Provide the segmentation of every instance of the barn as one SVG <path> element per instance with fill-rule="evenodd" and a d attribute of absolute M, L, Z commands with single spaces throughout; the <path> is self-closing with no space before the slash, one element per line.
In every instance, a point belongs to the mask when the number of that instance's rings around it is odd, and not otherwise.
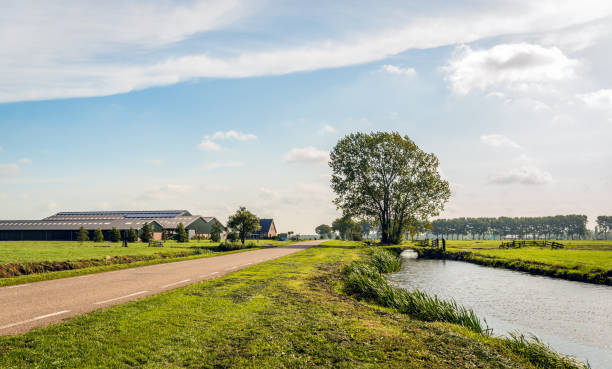
<path fill-rule="evenodd" d="M 256 239 L 266 239 L 273 238 L 277 236 L 277 230 L 273 219 L 260 219 L 260 230 L 256 231 L 251 234 L 251 238 Z"/>
<path fill-rule="evenodd" d="M 190 237 L 198 236 L 209 237 L 212 226 L 215 222 L 221 223 L 214 217 L 204 217 L 197 215 L 192 215 L 188 210 L 163 210 L 161 211 L 95 211 L 73 212 L 60 212 L 40 220 L 0 220 L 0 240 L 76 240 L 78 231 L 82 227 L 91 232 L 100 228 L 104 235 L 105 239 L 109 239 L 111 229 L 116 228 L 123 233 L 131 228 L 138 230 L 146 223 L 150 223 L 155 239 L 161 239 L 163 230 L 167 230 L 169 234 L 173 234 L 179 223 L 183 223 Z"/>

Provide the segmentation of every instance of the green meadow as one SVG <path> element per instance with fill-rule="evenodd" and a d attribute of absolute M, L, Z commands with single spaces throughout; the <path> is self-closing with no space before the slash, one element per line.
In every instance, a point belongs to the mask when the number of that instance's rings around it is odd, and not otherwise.
<path fill-rule="evenodd" d="M 77 241 L 0 241 L 0 264 L 47 261 L 66 261 L 104 258 L 108 256 L 129 256 L 154 255 L 161 252 L 169 254 L 192 252 L 199 250 L 213 249 L 220 244 L 206 240 L 192 240 L 187 243 L 179 243 L 172 240 L 164 242 L 164 247 L 149 247 L 147 243 L 138 242 L 128 243 L 128 247 L 122 247 L 121 243 L 88 241 L 81 243 Z M 248 240 L 247 242 L 257 246 L 275 246 L 289 243 L 289 241 L 261 240 Z"/>
<path fill-rule="evenodd" d="M 251 250 L 261 248 L 278 246 L 290 243 L 292 241 L 258 240 L 250 240 L 245 244 L 246 248 L 228 250 L 219 248 L 219 244 L 206 240 L 194 240 L 188 243 L 178 243 L 174 241 L 166 241 L 164 247 L 150 247 L 145 243 L 129 243 L 127 247 L 121 247 L 120 243 L 105 242 L 49 241 L 0 241 L 0 286 L 12 285 L 81 275 L 154 264 L 171 262 Z"/>
<path fill-rule="evenodd" d="M 448 257 L 490 266 L 501 267 L 566 279 L 605 284 L 612 284 L 612 241 L 574 240 L 559 240 L 565 247 L 560 249 L 552 249 L 548 247 L 535 247 L 531 246 L 512 249 L 499 249 L 500 241 L 487 240 L 483 241 L 473 240 L 448 240 L 447 245 Z"/>
<path fill-rule="evenodd" d="M 500 339 L 476 333 L 464 327 L 449 323 L 419 321 L 390 308 L 356 300 L 345 293 L 346 287 L 342 271 L 348 263 L 368 257 L 368 251 L 358 246 L 332 243 L 250 267 L 235 273 L 118 306 L 89 313 L 58 324 L 10 337 L 0 337 L 0 367 L 13 368 L 185 368 L 211 368 L 234 367 L 257 368 L 295 368 L 310 367 L 333 368 L 536 368 L 525 356 Z"/>

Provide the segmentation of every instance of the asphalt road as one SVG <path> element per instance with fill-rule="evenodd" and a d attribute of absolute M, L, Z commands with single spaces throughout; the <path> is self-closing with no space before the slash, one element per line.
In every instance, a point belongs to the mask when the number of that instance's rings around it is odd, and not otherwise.
<path fill-rule="evenodd" d="M 0 335 L 6 335 L 22 333 L 40 326 L 44 326 L 95 310 L 112 306 L 217 277 L 263 262 L 291 254 L 318 244 L 322 241 L 307 241 L 296 244 L 199 259 L 154 265 L 60 279 L 4 287 L 0 288 Z"/>

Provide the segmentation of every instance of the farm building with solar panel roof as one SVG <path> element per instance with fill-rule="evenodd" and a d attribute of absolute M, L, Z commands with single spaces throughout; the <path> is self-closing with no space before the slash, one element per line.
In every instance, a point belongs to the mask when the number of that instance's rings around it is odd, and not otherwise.
<path fill-rule="evenodd" d="M 197 215 L 192 215 L 188 210 L 164 210 L 162 211 L 95 211 L 73 212 L 61 212 L 40 220 L 0 220 L 0 240 L 76 240 L 78 231 L 82 227 L 91 232 L 99 228 L 103 233 L 106 240 L 110 236 L 110 232 L 114 227 L 122 232 L 132 229 L 140 230 L 145 223 L 150 223 L 154 239 L 160 240 L 165 229 L 169 234 L 173 234 L 179 223 L 182 223 L 188 233 L 189 237 L 209 237 L 214 223 L 222 224 L 214 217 L 205 217 Z"/>

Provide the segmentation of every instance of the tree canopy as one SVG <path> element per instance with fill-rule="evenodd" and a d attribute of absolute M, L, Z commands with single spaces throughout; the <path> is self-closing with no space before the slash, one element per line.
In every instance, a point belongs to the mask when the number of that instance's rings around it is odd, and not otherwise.
<path fill-rule="evenodd" d="M 513 235 L 522 238 L 530 237 L 535 238 L 544 237 L 549 239 L 552 237 L 556 238 L 583 237 L 586 235 L 587 215 L 563 215 L 539 217 L 527 217 L 469 218 L 437 219 L 432 222 L 432 233 L 437 236 L 451 235 L 462 236 L 470 235 L 474 238 L 483 238 L 487 235 L 502 237 L 509 235 Z"/>
<path fill-rule="evenodd" d="M 361 240 L 361 227 L 358 223 L 354 221 L 348 216 L 346 216 L 339 218 L 335 219 L 332 223 L 332 230 L 338 232 L 340 236 L 343 240 Z"/>
<path fill-rule="evenodd" d="M 138 233 L 134 228 L 130 228 L 127 237 L 127 241 L 130 242 L 137 242 L 138 240 Z"/>
<path fill-rule="evenodd" d="M 180 223 L 177 225 L 175 238 L 177 242 L 182 243 L 184 243 L 189 242 L 189 238 L 183 223 Z"/>
<path fill-rule="evenodd" d="M 115 227 L 112 227 L 110 235 L 110 240 L 113 242 L 119 242 L 121 239 L 121 234 L 119 230 Z"/>
<path fill-rule="evenodd" d="M 219 222 L 215 221 L 214 220 L 214 224 L 211 227 L 211 241 L 215 242 L 219 242 L 221 238 L 221 233 L 223 232 L 224 228 Z"/>
<path fill-rule="evenodd" d="M 142 242 L 149 242 L 153 238 L 153 234 L 151 225 L 147 222 L 145 222 L 142 227 L 140 231 L 140 237 Z"/>
<path fill-rule="evenodd" d="M 230 216 L 227 223 L 227 227 L 238 234 L 242 244 L 244 244 L 246 237 L 250 234 L 260 229 L 260 222 L 259 218 L 249 211 L 244 207 L 240 207 L 236 212 L 236 213 Z"/>
<path fill-rule="evenodd" d="M 402 137 L 399 133 L 374 132 L 370 134 L 358 133 L 351 134 L 341 139 L 332 150 L 329 164 L 332 169 L 331 186 L 336 195 L 334 203 L 346 215 L 371 220 L 381 226 L 381 243 L 398 243 L 401 239 L 404 228 L 415 219 L 422 220 L 439 214 L 450 195 L 449 183 L 441 177 L 438 168 L 438 160 L 434 154 L 425 153 L 407 136 Z"/>
<path fill-rule="evenodd" d="M 328 238 L 330 238 L 332 233 L 332 229 L 329 225 L 323 224 L 321 224 L 315 228 L 315 232 L 319 235 L 321 239 Z"/>
<path fill-rule="evenodd" d="M 101 228 L 97 228 L 94 232 L 93 237 L 93 241 L 96 242 L 100 242 L 104 241 L 104 237 Z"/>
<path fill-rule="evenodd" d="M 81 242 L 88 241 L 89 239 L 89 232 L 82 226 L 81 226 L 78 232 L 77 237 L 77 241 Z"/>

